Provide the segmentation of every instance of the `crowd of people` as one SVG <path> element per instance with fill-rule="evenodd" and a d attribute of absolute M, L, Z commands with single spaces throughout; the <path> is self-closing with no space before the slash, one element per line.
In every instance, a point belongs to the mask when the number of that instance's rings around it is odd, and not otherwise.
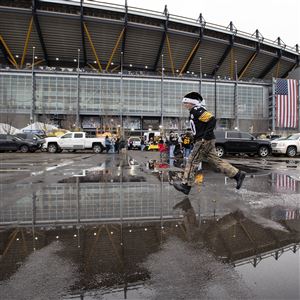
<path fill-rule="evenodd" d="M 125 142 L 124 140 L 119 138 L 120 137 L 109 137 L 107 134 L 105 137 L 105 149 L 106 153 L 119 153 L 121 149 L 125 148 Z"/>
<path fill-rule="evenodd" d="M 190 130 L 186 130 L 183 134 L 179 134 L 174 132 L 175 131 L 170 131 L 169 135 L 166 137 L 161 136 L 156 138 L 151 137 L 147 142 L 142 136 L 141 141 L 141 150 L 143 151 L 146 146 L 153 145 L 157 145 L 159 153 L 168 153 L 168 157 L 172 159 L 173 158 L 180 156 L 185 159 L 187 159 L 192 150 L 193 146 L 193 136 Z"/>

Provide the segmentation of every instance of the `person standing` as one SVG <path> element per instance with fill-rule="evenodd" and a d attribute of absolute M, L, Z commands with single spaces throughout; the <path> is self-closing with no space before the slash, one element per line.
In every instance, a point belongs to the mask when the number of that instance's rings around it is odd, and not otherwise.
<path fill-rule="evenodd" d="M 109 137 L 108 136 L 107 134 L 105 138 L 105 143 L 106 153 L 110 153 L 109 152 L 111 148 L 111 141 Z"/>
<path fill-rule="evenodd" d="M 185 95 L 182 102 L 185 108 L 189 110 L 190 114 L 189 118 L 190 122 L 190 126 L 194 137 L 194 147 L 187 161 L 184 172 L 183 178 L 181 183 L 174 183 L 173 185 L 175 189 L 187 195 L 188 195 L 194 182 L 194 174 L 195 174 L 199 164 L 205 158 L 209 164 L 213 165 L 217 169 L 231 178 L 236 180 L 236 189 L 240 189 L 245 178 L 246 173 L 236 168 L 226 161 L 218 157 L 215 148 L 215 140 L 214 129 L 216 125 L 216 119 L 213 114 L 205 109 L 205 102 L 200 94 L 196 92 L 192 92 Z"/>
<path fill-rule="evenodd" d="M 114 152 L 119 154 L 120 139 L 118 136 L 115 141 L 114 148 Z"/>
<path fill-rule="evenodd" d="M 169 158 L 174 158 L 174 153 L 175 147 L 178 143 L 178 138 L 174 132 L 172 131 L 170 131 L 169 140 L 168 139 L 169 154 Z"/>
<path fill-rule="evenodd" d="M 145 145 L 145 141 L 144 137 L 141 137 L 141 151 L 144 151 Z"/>
<path fill-rule="evenodd" d="M 188 159 L 189 155 L 190 155 L 192 147 L 192 140 L 193 138 L 191 133 L 187 131 L 182 138 L 182 142 L 183 154 L 184 159 Z"/>

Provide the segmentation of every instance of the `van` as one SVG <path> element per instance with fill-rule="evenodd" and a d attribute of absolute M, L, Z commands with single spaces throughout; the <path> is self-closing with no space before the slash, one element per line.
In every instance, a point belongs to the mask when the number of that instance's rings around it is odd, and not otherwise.
<path fill-rule="evenodd" d="M 146 143 L 149 143 L 151 139 L 153 141 L 158 141 L 158 140 L 161 135 L 162 134 L 158 131 L 152 131 L 144 133 L 144 139 Z"/>

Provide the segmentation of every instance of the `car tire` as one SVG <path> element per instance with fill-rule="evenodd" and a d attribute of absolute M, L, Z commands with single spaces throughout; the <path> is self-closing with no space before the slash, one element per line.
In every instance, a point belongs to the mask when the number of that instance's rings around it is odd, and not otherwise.
<path fill-rule="evenodd" d="M 261 146 L 258 151 L 258 155 L 261 157 L 267 157 L 269 155 L 270 151 L 268 147 L 266 146 Z"/>
<path fill-rule="evenodd" d="M 225 154 L 225 152 L 224 147 L 218 145 L 217 147 L 216 145 L 216 152 L 218 157 L 220 158 L 224 156 Z"/>
<path fill-rule="evenodd" d="M 296 147 L 292 146 L 289 146 L 287 149 L 286 153 L 288 157 L 295 157 L 297 153 L 297 151 Z"/>
<path fill-rule="evenodd" d="M 26 145 L 22 145 L 20 148 L 20 152 L 25 153 L 27 153 L 29 151 L 29 147 Z"/>
<path fill-rule="evenodd" d="M 47 149 L 49 153 L 56 153 L 58 149 L 58 146 L 56 144 L 52 143 L 48 145 Z"/>
<path fill-rule="evenodd" d="M 103 148 L 100 144 L 97 144 L 93 145 L 93 152 L 96 153 L 102 153 L 103 152 Z"/>

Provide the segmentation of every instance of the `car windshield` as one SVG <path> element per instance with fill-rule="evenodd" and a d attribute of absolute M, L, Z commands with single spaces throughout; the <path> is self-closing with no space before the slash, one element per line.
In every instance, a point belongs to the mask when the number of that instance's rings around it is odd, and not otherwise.
<path fill-rule="evenodd" d="M 273 140 L 273 141 L 284 140 L 288 138 L 286 137 L 282 137 L 278 138 Z"/>
<path fill-rule="evenodd" d="M 33 133 L 32 138 L 41 139 L 41 137 L 39 135 L 35 134 L 34 135 Z"/>
<path fill-rule="evenodd" d="M 16 140 L 23 141 L 24 139 L 20 137 L 14 136 L 12 137 Z"/>
<path fill-rule="evenodd" d="M 286 138 L 288 140 L 297 140 L 300 136 L 300 134 L 294 134 L 296 135 L 291 135 Z"/>
<path fill-rule="evenodd" d="M 138 138 L 130 138 L 131 141 L 138 141 L 139 143 L 140 139 Z"/>

